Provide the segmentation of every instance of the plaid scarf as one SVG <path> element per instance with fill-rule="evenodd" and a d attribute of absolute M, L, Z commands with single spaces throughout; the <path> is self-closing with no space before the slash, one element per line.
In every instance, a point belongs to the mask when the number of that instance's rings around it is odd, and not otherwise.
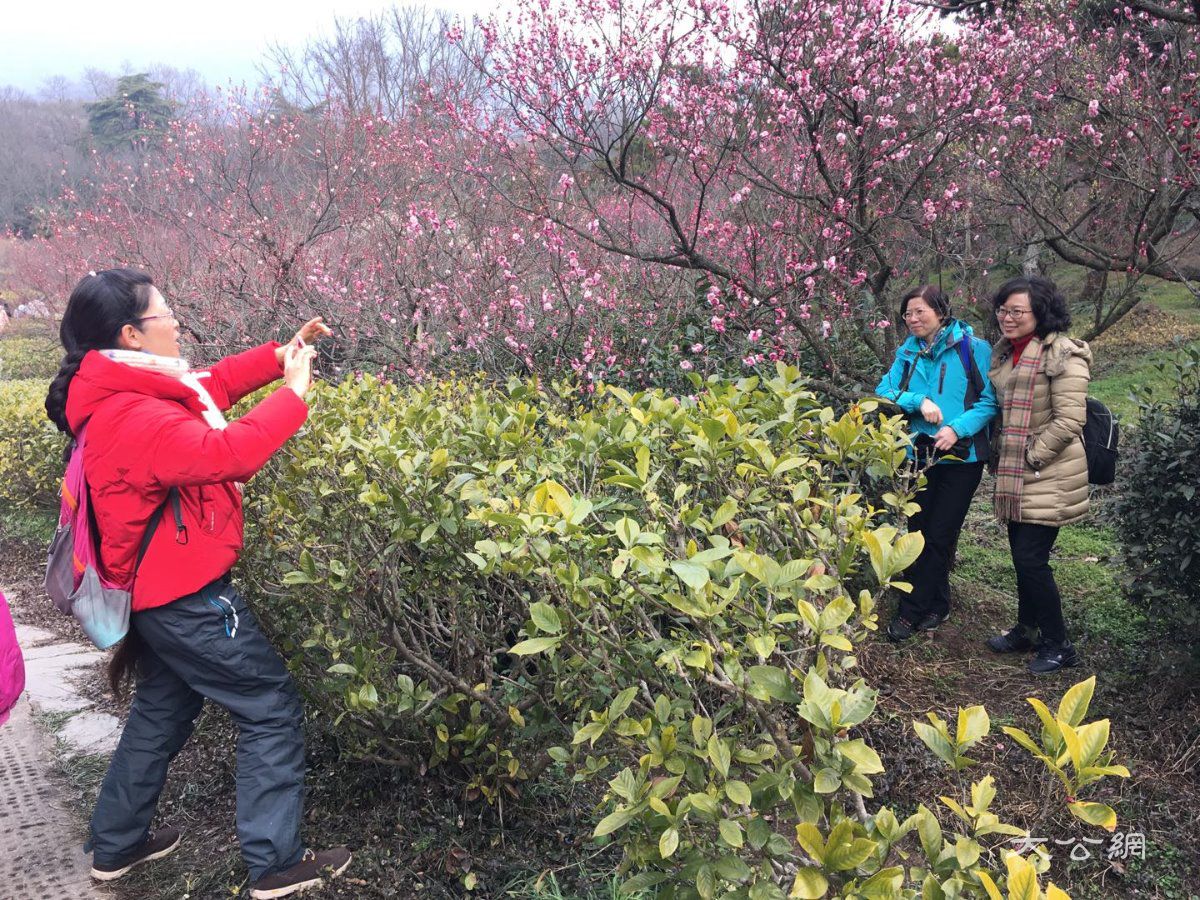
<path fill-rule="evenodd" d="M 1011 389 L 1007 392 L 1003 407 L 1003 427 L 996 473 L 994 505 L 996 515 L 1001 522 L 1019 521 L 1026 464 L 1025 453 L 1031 433 L 1030 424 L 1037 371 L 1040 365 L 1044 344 L 1035 339 L 1025 348 L 1010 377 Z"/>

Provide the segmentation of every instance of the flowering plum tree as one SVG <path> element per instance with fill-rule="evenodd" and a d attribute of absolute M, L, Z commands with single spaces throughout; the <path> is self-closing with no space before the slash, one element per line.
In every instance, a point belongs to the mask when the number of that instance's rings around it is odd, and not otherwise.
<path fill-rule="evenodd" d="M 689 372 L 736 371 L 783 359 L 799 359 L 820 390 L 845 397 L 860 391 L 900 336 L 891 315 L 898 292 L 918 280 L 945 279 L 967 295 L 981 293 L 990 266 L 1033 244 L 1100 271 L 1188 279 L 1186 221 L 1195 214 L 1196 98 L 1194 35 L 1162 42 L 1130 12 L 1083 27 L 1084 17 L 1015 8 L 950 29 L 938 27 L 932 11 L 880 0 L 723 4 L 710 0 L 524 0 L 509 23 L 483 22 L 470 34 L 453 24 L 439 40 L 457 44 L 474 69 L 464 77 L 438 41 L 400 35 L 412 66 L 385 59 L 384 25 L 308 55 L 309 74 L 272 94 L 217 96 L 168 127 L 134 159 L 97 158 L 93 179 L 65 197 L 44 240 L 23 243 L 22 280 L 59 303 L 82 271 L 118 262 L 152 270 L 200 343 L 235 347 L 301 316 L 323 313 L 339 331 L 334 363 L 409 373 L 456 365 L 502 372 L 573 373 L 587 380 L 661 383 Z M 357 59 L 372 63 L 365 81 L 317 77 Z M 1096 330 L 1120 315 L 1123 299 L 1097 313 Z"/>
<path fill-rule="evenodd" d="M 851 381 L 858 360 L 830 338 L 851 336 L 883 359 L 894 344 L 888 320 L 898 281 L 956 264 L 938 249 L 950 235 L 961 246 L 970 206 L 963 155 L 1014 116 L 1027 71 L 1053 42 L 1030 42 L 1004 23 L 984 25 L 951 44 L 911 8 L 876 0 L 735 6 L 699 0 L 562 3 L 527 2 L 507 29 L 485 24 L 485 47 L 476 60 L 503 106 L 461 110 L 459 120 L 485 138 L 490 157 L 477 169 L 515 208 L 551 221 L 577 238 L 622 256 L 697 272 L 704 278 L 711 332 L 744 342 L 748 362 L 802 351 L 824 369 L 827 389 Z"/>
<path fill-rule="evenodd" d="M 1195 223 L 1200 207 L 1200 151 L 1195 136 L 1200 123 L 1200 77 L 1195 30 L 1128 8 L 1082 18 L 1078 35 L 1071 40 L 1072 53 L 1049 57 L 1036 68 L 1028 104 L 979 164 L 990 157 L 1001 176 L 993 200 L 1025 218 L 1034 241 L 1042 242 L 1065 261 L 1091 270 L 1092 321 L 1084 336 L 1093 337 L 1115 322 L 1140 299 L 1139 283 L 1148 275 L 1189 284 L 1200 299 L 1200 230 Z"/>

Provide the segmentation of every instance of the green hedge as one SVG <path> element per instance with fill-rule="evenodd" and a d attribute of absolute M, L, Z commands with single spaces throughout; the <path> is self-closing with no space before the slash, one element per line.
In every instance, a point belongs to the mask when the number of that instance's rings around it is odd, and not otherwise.
<path fill-rule="evenodd" d="M 6 337 L 0 340 L 0 381 L 35 379 L 49 381 L 57 374 L 62 357 L 62 349 L 56 340 L 45 337 Z"/>
<path fill-rule="evenodd" d="M 0 502 L 23 506 L 30 505 L 52 508 L 58 504 L 58 487 L 63 471 L 62 454 L 66 441 L 46 416 L 44 405 L 48 383 L 40 380 L 0 381 Z"/>
<path fill-rule="evenodd" d="M 1168 390 L 1153 391 L 1144 386 L 1137 392 L 1138 412 L 1136 428 L 1131 429 L 1119 465 L 1122 489 L 1114 505 L 1127 570 L 1126 587 L 1131 599 L 1152 609 L 1166 646 L 1191 651 L 1193 664 L 1200 663 L 1200 499 L 1196 496 L 1200 490 L 1200 347 L 1192 346 L 1158 365 L 1158 381 L 1167 381 Z"/>
<path fill-rule="evenodd" d="M 857 675 L 856 646 L 878 627 L 877 600 L 921 550 L 921 536 L 900 533 L 891 523 L 912 509 L 903 422 L 865 401 L 839 413 L 817 401 L 796 370 L 780 366 L 772 379 L 693 383 L 693 398 L 603 389 L 593 396 L 516 381 L 502 388 L 468 380 L 404 387 L 370 378 L 314 389 L 310 421 L 249 487 L 247 542 L 239 572 L 308 696 L 313 722 L 352 757 L 439 772 L 472 799 L 520 798 L 534 778 L 601 780 L 608 786 L 594 816 L 596 837 L 620 844 L 628 892 L 653 886 L 661 897 L 781 900 L 785 897 L 996 897 L 1006 882 L 1010 895 L 1035 896 L 1044 855 L 1011 853 L 1007 838 L 1023 832 L 989 811 L 996 792 L 990 775 L 970 786 L 970 806 L 946 799 L 940 817 L 924 805 L 904 819 L 872 799 L 884 762 L 863 737 L 877 693 Z M 1082 798 L 1099 779 L 1127 774 L 1107 750 L 1108 722 L 1084 723 L 1093 680 L 1072 688 L 1054 712 L 1035 700 L 1041 733 L 1004 730 L 1054 774 L 1061 805 L 1092 826 L 1115 827 L 1112 808 Z M 52 491 L 61 446 L 39 409 L 44 384 L 0 384 L 0 449 L 22 447 L 10 471 L 25 468 L 24 500 Z M 972 763 L 965 752 L 991 732 L 987 713 L 961 709 L 956 728 L 935 717 L 916 725 L 917 736 L 956 770 Z"/>
<path fill-rule="evenodd" d="M 882 415 L 871 400 L 838 414 L 806 390 L 797 370 L 781 367 L 774 378 L 696 384 L 693 399 L 604 388 L 593 398 L 516 381 L 503 390 L 468 381 L 403 388 L 371 378 L 315 391 L 308 426 L 252 485 L 247 551 L 242 566 L 322 725 L 348 754 L 459 778 L 467 796 L 500 803 L 553 766 L 557 777 L 607 782 L 594 834 L 624 847 L 625 891 L 653 887 L 665 898 L 986 896 L 1002 859 L 1011 884 L 1034 884 L 1047 859 L 1007 855 L 1002 843 L 1018 832 L 988 810 L 995 792 L 990 775 L 973 785 L 971 807 L 950 806 L 955 837 L 943 839 L 938 818 L 924 806 L 903 821 L 886 808 L 865 807 L 884 764 L 859 730 L 874 711 L 876 692 L 856 675 L 855 645 L 878 627 L 877 599 L 921 549 L 921 536 L 900 534 L 891 523 L 910 507 L 903 420 Z M 1111 829 L 1116 815 L 1105 805 L 1077 799 L 1089 783 L 1125 770 L 1108 764 L 1107 723 L 1083 724 L 1091 683 L 1076 688 L 1037 739 L 1011 728 L 1015 739 L 1055 773 L 1065 792 L 1059 801 L 1082 820 Z M 943 722 L 920 723 L 919 737 L 956 769 L 971 763 L 963 753 L 991 730 L 985 711 L 978 707 L 961 713 L 957 732 Z M 1070 758 L 1061 735 L 1077 726 L 1087 748 Z M 924 855 L 911 870 L 899 864 L 901 847 Z"/>

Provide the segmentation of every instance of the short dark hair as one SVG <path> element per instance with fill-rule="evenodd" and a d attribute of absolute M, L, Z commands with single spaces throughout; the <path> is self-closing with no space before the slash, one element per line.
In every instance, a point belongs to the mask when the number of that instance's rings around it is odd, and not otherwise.
<path fill-rule="evenodd" d="M 901 298 L 899 308 L 901 319 L 905 315 L 909 302 L 915 298 L 920 298 L 932 309 L 938 314 L 940 320 L 944 323 L 951 317 L 951 307 L 949 297 L 940 287 L 930 284 L 926 284 L 910 290 Z"/>
<path fill-rule="evenodd" d="M 1071 315 L 1066 298 L 1052 280 L 1039 276 L 1023 276 L 1010 279 L 1001 285 L 992 299 L 993 310 L 997 311 L 1012 294 L 1027 293 L 1030 299 L 1030 306 L 1036 321 L 1034 332 L 1038 338 L 1043 338 L 1052 332 L 1064 332 L 1071 326 Z"/>

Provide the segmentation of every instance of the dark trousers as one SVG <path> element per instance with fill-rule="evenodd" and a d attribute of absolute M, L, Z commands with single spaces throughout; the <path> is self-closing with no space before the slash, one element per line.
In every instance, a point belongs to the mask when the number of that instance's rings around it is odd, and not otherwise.
<path fill-rule="evenodd" d="M 948 614 L 950 606 L 949 572 L 958 538 L 972 499 L 983 474 L 983 463 L 938 463 L 926 472 L 927 484 L 914 498 L 922 509 L 909 519 L 909 531 L 921 531 L 925 542 L 921 555 L 905 570 L 904 579 L 913 585 L 912 593 L 900 595 L 899 615 L 914 624 L 929 614 Z"/>
<path fill-rule="evenodd" d="M 1060 644 L 1066 643 L 1066 630 L 1062 613 L 1061 598 L 1048 560 L 1059 531 L 1058 527 L 1037 524 L 1010 522 L 1008 526 L 1009 543 L 1017 579 L 1018 595 L 1018 623 L 1029 628 L 1038 628 L 1044 641 Z"/>
<path fill-rule="evenodd" d="M 299 862 L 303 852 L 299 833 L 304 797 L 303 706 L 282 660 L 266 639 L 241 595 L 224 579 L 169 604 L 132 614 L 131 625 L 143 642 L 135 694 L 130 714 L 102 785 L 91 822 L 91 845 L 96 863 L 120 865 L 147 835 L 169 764 L 188 739 L 205 697 L 229 710 L 239 732 L 237 747 L 237 834 L 252 881 Z"/>

